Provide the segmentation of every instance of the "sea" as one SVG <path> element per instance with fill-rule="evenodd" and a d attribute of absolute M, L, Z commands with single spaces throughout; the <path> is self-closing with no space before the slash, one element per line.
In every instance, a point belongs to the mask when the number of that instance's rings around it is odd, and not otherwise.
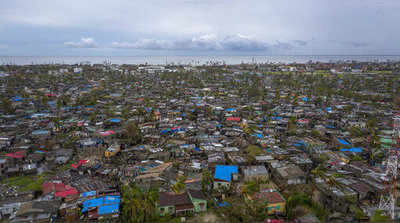
<path fill-rule="evenodd" d="M 257 63 L 292 63 L 321 62 L 344 62 L 348 61 L 373 62 L 400 61 L 400 55 L 296 55 L 254 56 L 226 55 L 228 56 L 162 56 L 156 55 L 158 56 L 0 56 L 0 65 L 27 65 L 50 64 L 96 64 L 107 63 L 123 65 L 124 64 L 139 64 L 162 65 L 170 64 L 179 65 L 196 65 L 219 64 L 226 64 Z"/>

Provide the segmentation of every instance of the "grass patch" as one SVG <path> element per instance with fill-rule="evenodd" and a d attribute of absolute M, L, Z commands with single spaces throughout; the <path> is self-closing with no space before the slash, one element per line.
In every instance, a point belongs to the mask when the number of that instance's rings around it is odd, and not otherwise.
<path fill-rule="evenodd" d="M 9 187 L 18 187 L 18 191 L 22 192 L 27 191 L 38 191 L 42 190 L 42 185 L 46 179 L 46 174 L 42 174 L 38 176 L 35 175 L 31 176 L 22 176 L 12 177 L 1 181 L 1 184 L 7 185 Z"/>

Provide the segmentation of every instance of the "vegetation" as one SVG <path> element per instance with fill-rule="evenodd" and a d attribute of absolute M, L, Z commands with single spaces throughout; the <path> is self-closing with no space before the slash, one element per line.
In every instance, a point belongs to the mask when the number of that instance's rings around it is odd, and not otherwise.
<path fill-rule="evenodd" d="M 142 136 L 142 134 L 138 126 L 134 123 L 132 122 L 128 122 L 130 123 L 126 124 L 125 129 L 123 133 L 123 139 L 121 140 L 130 145 L 135 145 L 141 143 L 143 139 Z"/>
<path fill-rule="evenodd" d="M 122 200 L 121 221 L 124 222 L 134 223 L 149 222 L 155 222 L 160 219 L 157 211 L 156 206 L 158 199 L 158 188 L 152 188 L 147 191 L 143 191 L 136 186 L 137 185 L 131 184 L 133 185 L 126 185 L 122 187 Z"/>
<path fill-rule="evenodd" d="M 390 222 L 390 217 L 386 215 L 386 213 L 382 210 L 376 210 L 373 215 L 371 219 L 371 222 L 377 223 L 384 222 Z"/>
<path fill-rule="evenodd" d="M 227 205 L 224 206 L 217 209 L 217 213 L 223 218 L 224 222 L 230 222 L 234 223 L 241 222 L 252 222 L 263 221 L 267 216 L 265 209 L 266 202 L 256 199 L 252 200 L 240 198 L 226 198 Z"/>
<path fill-rule="evenodd" d="M 309 197 L 305 194 L 301 193 L 297 193 L 292 195 L 287 199 L 286 206 L 287 214 L 288 220 L 292 220 L 297 217 L 295 212 L 296 208 L 297 207 L 301 206 L 306 208 L 317 216 L 320 220 L 325 221 L 325 220 L 329 213 L 319 204 L 315 202 Z"/>

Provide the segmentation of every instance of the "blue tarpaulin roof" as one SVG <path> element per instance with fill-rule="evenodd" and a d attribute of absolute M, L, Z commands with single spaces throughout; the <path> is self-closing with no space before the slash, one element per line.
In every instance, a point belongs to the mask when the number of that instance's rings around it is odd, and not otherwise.
<path fill-rule="evenodd" d="M 264 135 L 258 133 L 256 134 L 252 134 L 252 136 L 254 136 L 258 138 L 262 138 L 263 136 Z"/>
<path fill-rule="evenodd" d="M 306 97 L 302 97 L 301 99 L 306 102 L 307 100 L 308 102 L 308 98 Z"/>
<path fill-rule="evenodd" d="M 339 143 L 343 144 L 344 145 L 350 145 L 350 143 L 343 139 L 339 138 L 338 139 Z"/>
<path fill-rule="evenodd" d="M 119 203 L 115 204 L 111 204 L 111 205 L 100 206 L 98 209 L 98 214 L 101 215 L 111 214 L 118 213 L 119 211 Z"/>
<path fill-rule="evenodd" d="M 121 119 L 112 118 L 108 120 L 111 122 L 114 123 L 120 123 L 121 121 Z"/>
<path fill-rule="evenodd" d="M 214 176 L 215 179 L 223 180 L 229 182 L 231 181 L 232 174 L 234 174 L 238 173 L 238 166 L 224 165 L 217 165 L 216 168 Z"/>
<path fill-rule="evenodd" d="M 348 148 L 350 149 L 343 148 L 339 150 L 343 152 L 349 151 L 347 152 L 354 152 L 358 153 L 362 152 L 362 148 L 359 148 L 356 147 L 352 148 Z"/>
<path fill-rule="evenodd" d="M 120 203 L 120 196 L 116 195 L 108 195 L 98 198 L 87 200 L 82 203 L 83 208 L 82 209 L 82 213 L 86 212 L 88 209 L 89 208 L 94 207 L 98 207 L 107 205 L 118 204 Z"/>
<path fill-rule="evenodd" d="M 227 112 L 237 111 L 236 110 L 236 108 L 228 108 L 224 110 Z"/>
<path fill-rule="evenodd" d="M 96 195 L 96 191 L 87 191 L 89 192 L 84 192 L 80 195 L 83 197 L 95 196 Z"/>
<path fill-rule="evenodd" d="M 218 203 L 219 208 L 220 207 L 224 207 L 229 206 L 229 203 L 225 201 L 224 201 L 220 203 Z"/>
<path fill-rule="evenodd" d="M 271 119 L 274 120 L 278 120 L 282 119 L 282 117 L 276 116 L 272 116 Z"/>
<path fill-rule="evenodd" d="M 25 99 L 19 96 L 16 96 L 12 98 L 13 102 L 17 102 L 22 101 Z"/>
<path fill-rule="evenodd" d="M 169 132 L 171 130 L 167 129 L 162 129 L 164 130 L 160 130 L 162 131 L 160 132 L 164 134 Z"/>
<path fill-rule="evenodd" d="M 334 129 L 335 127 L 331 125 L 326 124 L 325 127 L 330 129 Z"/>

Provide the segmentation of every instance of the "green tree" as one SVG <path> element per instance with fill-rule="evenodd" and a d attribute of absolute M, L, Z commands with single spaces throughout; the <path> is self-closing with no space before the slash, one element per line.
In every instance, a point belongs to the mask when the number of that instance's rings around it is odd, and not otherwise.
<path fill-rule="evenodd" d="M 386 222 L 390 222 L 390 217 L 386 215 L 384 211 L 382 210 L 376 210 L 373 215 L 371 219 L 371 222 L 377 222 L 375 223 Z"/>
<path fill-rule="evenodd" d="M 208 168 L 204 168 L 202 171 L 202 188 L 203 192 L 209 192 L 210 189 L 212 189 L 213 183 L 213 178 L 210 171 L 209 172 Z"/>
<path fill-rule="evenodd" d="M 11 101 L 7 98 L 3 98 L 2 101 L 1 105 L 3 110 L 6 114 L 10 114 L 14 113 L 15 110 L 13 106 Z"/>
<path fill-rule="evenodd" d="M 142 191 L 135 185 L 125 185 L 122 189 L 122 209 L 121 218 L 122 222 L 138 223 L 145 222 L 157 222 L 159 216 L 156 208 L 158 199 L 158 188 L 152 188 L 146 191 Z"/>
<path fill-rule="evenodd" d="M 185 185 L 186 177 L 183 176 L 179 176 L 176 183 L 170 186 L 171 190 L 178 194 L 184 191 L 185 187 Z"/>
<path fill-rule="evenodd" d="M 135 145 L 141 142 L 142 142 L 143 136 L 142 138 L 142 134 L 138 126 L 133 122 L 129 122 L 125 127 L 123 134 L 124 137 L 122 141 L 123 141 L 131 145 Z"/>

